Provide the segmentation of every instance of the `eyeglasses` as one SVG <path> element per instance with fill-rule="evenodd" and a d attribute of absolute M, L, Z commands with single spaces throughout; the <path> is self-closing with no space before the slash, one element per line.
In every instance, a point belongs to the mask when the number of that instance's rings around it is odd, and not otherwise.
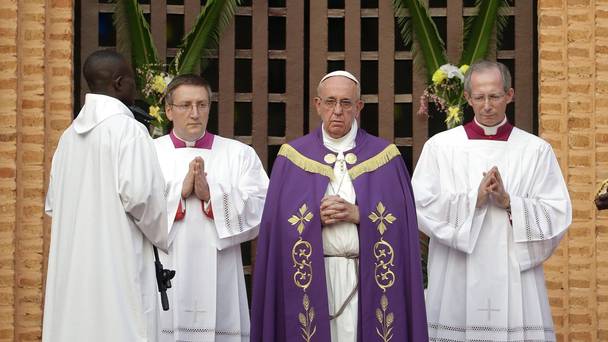
<path fill-rule="evenodd" d="M 339 102 L 341 108 L 344 110 L 348 110 L 352 109 L 353 105 L 352 101 L 348 99 L 342 99 L 338 101 L 337 99 L 333 98 L 328 98 L 324 99 L 320 98 L 322 102 L 323 105 L 328 109 L 334 109 Z"/>
<path fill-rule="evenodd" d="M 486 100 L 490 102 L 491 104 L 495 104 L 502 100 L 506 94 L 502 93 L 503 94 L 490 94 L 486 96 L 487 95 L 479 94 L 475 94 L 470 97 L 471 101 L 476 104 L 485 104 Z"/>
<path fill-rule="evenodd" d="M 193 107 L 196 107 L 200 113 L 201 112 L 205 111 L 209 108 L 210 104 L 207 102 L 198 102 L 200 103 L 196 103 L 188 104 L 190 103 L 182 104 L 170 104 L 177 112 L 186 113 L 186 112 L 190 113 L 191 112 Z"/>

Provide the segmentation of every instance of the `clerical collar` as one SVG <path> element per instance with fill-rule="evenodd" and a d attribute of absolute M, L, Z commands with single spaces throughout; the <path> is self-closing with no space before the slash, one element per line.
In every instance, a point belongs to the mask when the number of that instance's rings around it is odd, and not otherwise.
<path fill-rule="evenodd" d="M 465 131 L 469 139 L 474 140 L 486 140 L 507 141 L 513 128 L 513 127 L 508 121 L 505 117 L 501 123 L 495 126 L 491 127 L 485 126 L 481 124 L 475 119 L 471 121 L 464 126 Z"/>
<path fill-rule="evenodd" d="M 204 130 L 203 135 L 194 141 L 187 141 L 177 136 L 173 130 L 169 134 L 173 144 L 175 148 L 182 148 L 189 147 L 194 148 L 211 149 L 214 139 L 214 135 L 205 131 Z"/>
<path fill-rule="evenodd" d="M 354 148 L 356 144 L 355 140 L 357 135 L 357 125 L 356 120 L 353 120 L 350 131 L 344 136 L 336 139 L 331 137 L 322 127 L 323 144 L 330 150 L 337 153 L 346 151 Z"/>
<path fill-rule="evenodd" d="M 505 115 L 502 122 L 494 126 L 486 126 L 478 122 L 474 116 L 474 121 L 479 127 L 483 129 L 485 135 L 496 135 L 499 128 L 504 125 L 507 121 L 506 117 Z"/>

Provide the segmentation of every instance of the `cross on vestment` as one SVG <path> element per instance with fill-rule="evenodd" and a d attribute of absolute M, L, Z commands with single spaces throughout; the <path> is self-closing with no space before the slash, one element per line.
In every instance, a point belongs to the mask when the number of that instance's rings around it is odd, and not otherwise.
<path fill-rule="evenodd" d="M 194 323 L 197 323 L 198 319 L 198 313 L 202 313 L 206 312 L 206 310 L 200 309 L 198 305 L 198 301 L 196 299 L 194 302 L 194 308 L 188 309 L 184 309 L 185 312 L 194 313 Z"/>
<path fill-rule="evenodd" d="M 487 303 L 487 308 L 481 308 L 477 310 L 480 311 L 486 311 L 488 314 L 488 321 L 491 321 L 491 313 L 494 312 L 500 312 L 500 309 L 492 308 L 491 304 L 491 300 L 492 299 L 488 298 Z"/>

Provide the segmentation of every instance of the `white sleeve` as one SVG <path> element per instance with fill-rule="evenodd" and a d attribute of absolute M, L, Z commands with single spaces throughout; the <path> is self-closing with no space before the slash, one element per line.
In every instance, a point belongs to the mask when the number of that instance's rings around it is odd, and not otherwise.
<path fill-rule="evenodd" d="M 50 179 L 49 177 L 48 187 L 45 200 L 45 212 L 47 215 L 52 217 L 53 213 L 54 190 L 53 179 L 53 171 L 51 166 Z"/>
<path fill-rule="evenodd" d="M 549 258 L 565 233 L 572 220 L 572 208 L 567 188 L 557 161 L 551 148 L 548 144 L 539 153 L 538 161 L 532 170 L 532 184 L 530 192 L 521 196 L 511 196 L 511 204 L 513 235 L 516 253 L 522 271 L 535 267 Z"/>
<path fill-rule="evenodd" d="M 151 243 L 163 250 L 167 250 L 167 216 L 165 193 L 165 184 L 152 140 L 147 136 L 142 135 L 121 144 L 118 168 L 118 191 L 125 210 L 133 220 L 137 226 Z"/>
<path fill-rule="evenodd" d="M 473 251 L 488 207 L 476 208 L 478 188 L 467 191 L 463 188 L 461 193 L 449 193 L 442 189 L 440 180 L 442 176 L 438 164 L 436 146 L 426 143 L 413 174 L 412 183 L 416 206 L 419 229 L 431 238 L 447 246 L 469 254 Z"/>
<path fill-rule="evenodd" d="M 250 146 L 240 149 L 239 155 L 234 157 L 238 159 L 236 174 L 238 174 L 235 181 L 233 177 L 220 177 L 226 181 L 209 184 L 211 198 L 210 202 L 212 207 L 215 225 L 219 239 L 219 249 L 236 245 L 255 238 L 258 233 L 268 185 L 268 178 L 256 153 Z"/>

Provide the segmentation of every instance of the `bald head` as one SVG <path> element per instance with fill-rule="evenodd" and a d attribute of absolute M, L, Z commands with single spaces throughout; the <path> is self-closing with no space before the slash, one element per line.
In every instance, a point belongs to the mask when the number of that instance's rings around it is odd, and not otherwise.
<path fill-rule="evenodd" d="M 110 96 L 118 99 L 127 105 L 132 105 L 135 97 L 135 82 L 133 72 L 126 59 L 120 54 L 111 50 L 100 50 L 89 55 L 84 64 L 83 73 L 89 87 L 92 93 L 100 94 Z"/>

